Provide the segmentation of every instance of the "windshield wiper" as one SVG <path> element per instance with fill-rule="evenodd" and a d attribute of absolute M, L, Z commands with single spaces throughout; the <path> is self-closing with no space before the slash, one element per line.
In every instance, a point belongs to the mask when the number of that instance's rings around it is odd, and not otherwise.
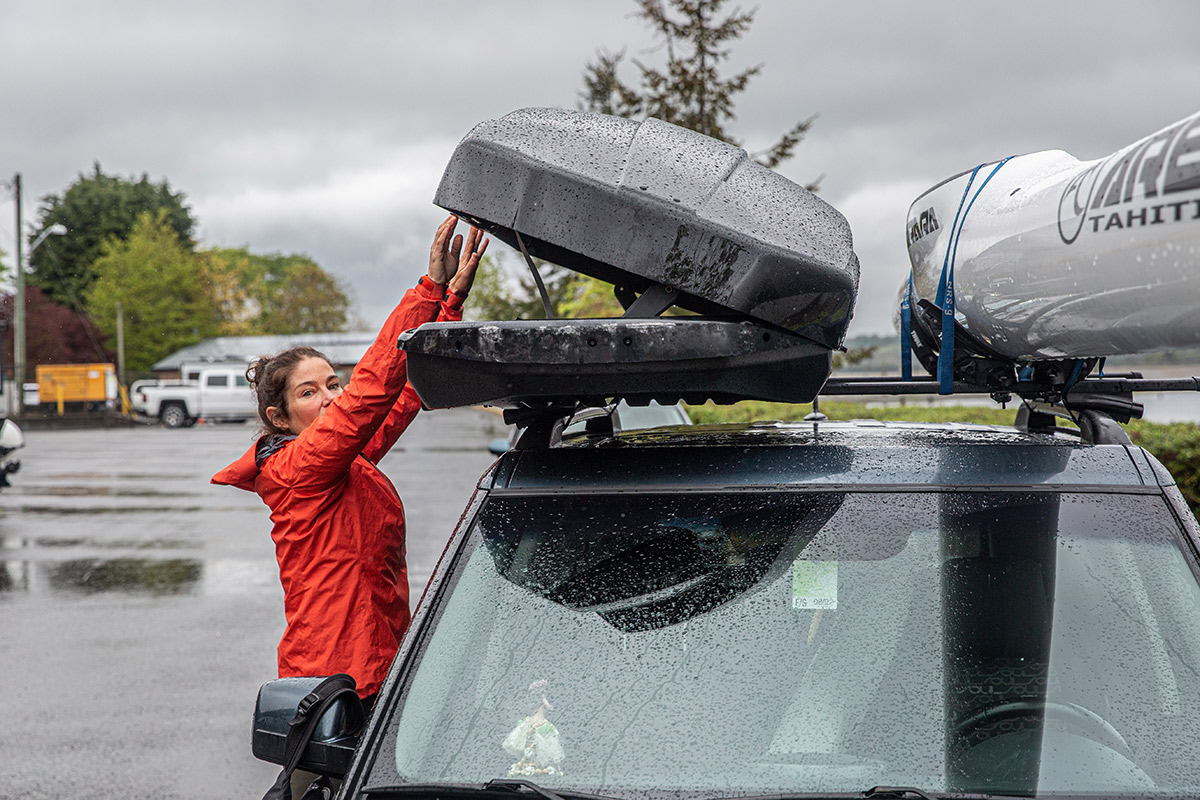
<path fill-rule="evenodd" d="M 918 788 L 903 786 L 875 786 L 858 795 L 865 800 L 1030 800 L 1030 796 L 1019 796 L 985 793 L 957 792 L 941 792 L 930 794 Z"/>
<path fill-rule="evenodd" d="M 426 798 L 462 798 L 470 800 L 481 797 L 537 797 L 543 800 L 621 800 L 618 798 L 569 790 L 551 790 L 531 781 L 511 778 L 497 778 L 482 784 L 426 783 L 404 783 L 364 787 L 362 791 L 370 797 L 411 796 Z M 711 796 L 705 800 L 1031 800 L 1024 796 L 955 792 L 928 793 L 915 787 L 893 786 L 876 786 L 861 792 L 812 792 L 747 795 Z"/>
<path fill-rule="evenodd" d="M 861 792 L 820 792 L 782 793 L 740 796 L 714 796 L 706 800 L 1031 800 L 1026 796 L 1018 796 L 948 791 L 931 794 L 915 787 L 897 786 L 876 786 Z"/>
<path fill-rule="evenodd" d="M 494 779 L 485 784 L 486 788 L 500 788 L 507 789 L 519 794 L 522 789 L 526 789 L 548 800 L 564 800 L 563 796 L 543 787 L 533 782 L 521 779 Z"/>
<path fill-rule="evenodd" d="M 529 780 L 504 778 L 492 780 L 484 784 L 426 783 L 405 783 L 370 786 L 365 787 L 362 791 L 369 796 L 394 796 L 413 795 L 424 797 L 466 798 L 484 796 L 508 796 L 533 794 L 545 800 L 619 800 L 610 797 L 573 791 L 552 791 Z"/>
<path fill-rule="evenodd" d="M 909 800 L 913 798 L 920 800 L 934 800 L 929 795 L 918 788 L 897 786 L 875 786 L 862 793 L 862 797 L 866 800 Z"/>

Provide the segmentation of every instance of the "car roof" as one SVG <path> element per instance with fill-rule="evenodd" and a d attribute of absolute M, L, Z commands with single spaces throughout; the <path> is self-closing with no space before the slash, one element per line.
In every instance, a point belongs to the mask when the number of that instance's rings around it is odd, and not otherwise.
<path fill-rule="evenodd" d="M 520 449 L 508 453 L 484 479 L 491 489 L 531 491 L 667 491 L 680 489 L 799 488 L 844 486 L 971 487 L 1047 487 L 1157 489 L 1174 481 L 1166 470 L 1138 446 L 1084 444 L 1071 436 L 1025 433 L 1012 428 L 955 423 L 903 423 L 864 420 L 845 422 L 764 423 L 680 426 L 572 439 L 560 447 Z"/>

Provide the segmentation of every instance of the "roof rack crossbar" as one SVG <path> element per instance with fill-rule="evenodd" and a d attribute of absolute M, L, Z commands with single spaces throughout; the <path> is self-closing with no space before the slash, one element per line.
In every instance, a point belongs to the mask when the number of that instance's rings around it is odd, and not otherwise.
<path fill-rule="evenodd" d="M 1086 378 L 1075 383 L 1066 394 L 1091 394 L 1120 395 L 1138 391 L 1149 392 L 1200 391 L 1200 377 L 1165 379 L 1149 379 L 1140 377 L 1106 376 L 1102 378 Z M 862 395 L 893 395 L 938 394 L 939 383 L 934 378 L 923 378 L 910 381 L 888 378 L 829 378 L 819 394 L 827 396 Z M 1062 393 L 1062 388 L 1040 383 L 1018 382 L 1007 390 L 1022 397 L 1039 398 Z M 995 394 L 997 390 L 964 382 L 955 382 L 954 394 Z"/>

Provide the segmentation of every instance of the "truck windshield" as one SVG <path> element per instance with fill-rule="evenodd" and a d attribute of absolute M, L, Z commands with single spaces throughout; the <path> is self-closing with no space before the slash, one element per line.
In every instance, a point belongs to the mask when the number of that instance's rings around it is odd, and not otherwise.
<path fill-rule="evenodd" d="M 389 714 L 385 741 L 372 769 L 372 783 L 476 783 L 516 776 L 556 789 L 617 796 L 856 792 L 878 785 L 918 786 L 928 792 L 1104 793 L 1146 797 L 1200 792 L 1200 592 L 1175 519 L 1159 495 L 1037 492 L 923 493 L 745 493 L 490 497 L 480 513 L 434 627 Z"/>

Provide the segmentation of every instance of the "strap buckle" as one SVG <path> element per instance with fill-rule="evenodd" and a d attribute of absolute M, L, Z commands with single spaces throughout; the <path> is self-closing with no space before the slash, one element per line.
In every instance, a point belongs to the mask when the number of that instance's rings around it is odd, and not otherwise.
<path fill-rule="evenodd" d="M 295 717 L 289 722 L 289 726 L 296 726 L 304 721 L 312 707 L 320 702 L 321 698 L 314 690 L 306 696 L 297 704 L 297 711 Z"/>

